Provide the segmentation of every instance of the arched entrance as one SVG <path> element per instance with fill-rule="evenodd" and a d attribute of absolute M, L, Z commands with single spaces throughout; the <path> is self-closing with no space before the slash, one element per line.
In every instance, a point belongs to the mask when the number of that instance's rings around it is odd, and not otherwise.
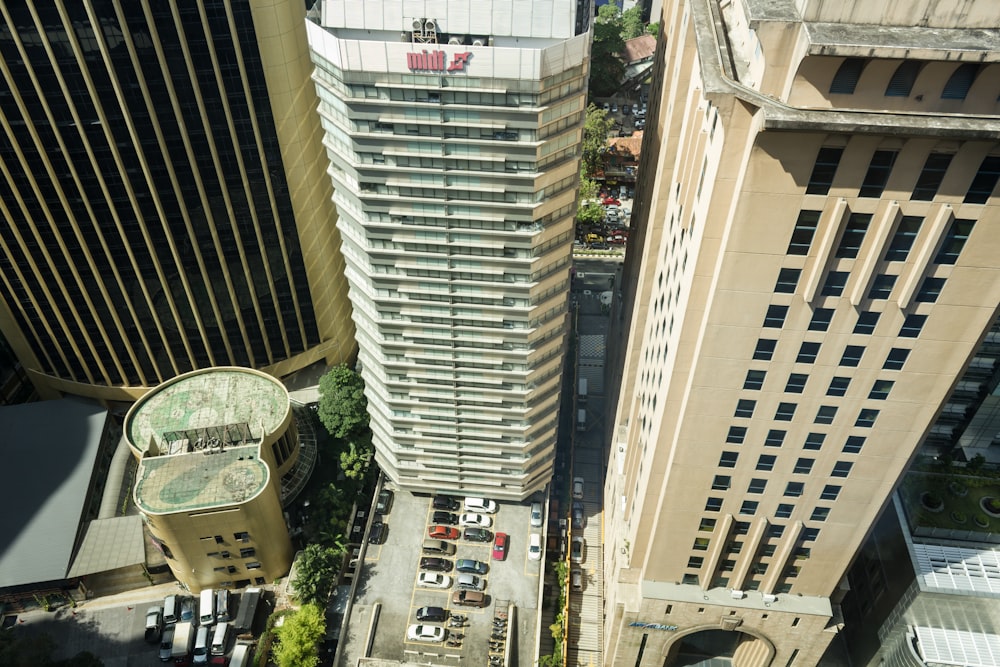
<path fill-rule="evenodd" d="M 672 642 L 663 663 L 664 667 L 768 667 L 774 655 L 773 645 L 767 640 L 739 630 L 725 630 L 714 628 L 691 631 Z"/>

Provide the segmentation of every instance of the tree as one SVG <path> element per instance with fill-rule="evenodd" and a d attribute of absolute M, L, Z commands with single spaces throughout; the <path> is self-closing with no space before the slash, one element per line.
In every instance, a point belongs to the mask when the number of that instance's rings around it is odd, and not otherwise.
<path fill-rule="evenodd" d="M 972 472 L 977 472 L 981 470 L 986 462 L 985 457 L 981 454 L 977 454 L 968 461 L 966 465 L 966 469 Z"/>
<path fill-rule="evenodd" d="M 602 154 L 606 151 L 608 135 L 614 123 L 613 119 L 609 118 L 606 112 L 591 103 L 587 108 L 582 146 L 582 170 L 587 176 L 591 176 L 603 168 Z"/>
<path fill-rule="evenodd" d="M 364 479 L 374 455 L 374 450 L 369 432 L 366 437 L 361 436 L 349 442 L 348 449 L 340 453 L 340 464 L 344 475 L 350 479 L 358 481 Z"/>
<path fill-rule="evenodd" d="M 660 25 L 658 21 L 655 23 L 651 23 L 646 26 L 646 32 L 651 35 L 658 38 L 659 36 L 659 29 Z"/>
<path fill-rule="evenodd" d="M 322 608 L 315 604 L 306 604 L 296 611 L 285 616 L 283 624 L 277 628 L 275 634 L 278 642 L 272 651 L 274 662 L 280 667 L 315 667 L 319 662 L 318 645 L 326 630 L 325 618 Z"/>
<path fill-rule="evenodd" d="M 327 547 L 317 544 L 309 544 L 296 561 L 296 574 L 292 584 L 298 600 L 305 604 L 316 603 L 324 604 L 335 581 L 337 574 L 339 562 L 342 558 L 344 553 L 343 548 Z"/>
<path fill-rule="evenodd" d="M 622 32 L 622 39 L 625 41 L 643 35 L 645 31 L 639 4 L 621 13 Z"/>
<path fill-rule="evenodd" d="M 344 438 L 362 431 L 368 425 L 367 401 L 364 395 L 364 383 L 361 376 L 344 365 L 334 367 L 319 380 L 319 403 L 317 412 L 320 420 L 330 433 L 338 438 Z"/>
<path fill-rule="evenodd" d="M 622 37 L 622 20 L 618 5 L 612 0 L 608 4 L 601 6 L 594 24 L 594 35 L 592 44 L 591 57 L 590 89 L 593 94 L 599 96 L 607 96 L 617 90 L 623 78 L 625 67 L 619 56 L 625 47 Z"/>

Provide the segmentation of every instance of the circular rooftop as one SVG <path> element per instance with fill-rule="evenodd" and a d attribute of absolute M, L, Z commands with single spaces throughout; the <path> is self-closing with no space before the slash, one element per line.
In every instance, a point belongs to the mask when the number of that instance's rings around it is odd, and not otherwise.
<path fill-rule="evenodd" d="M 277 379 L 254 369 L 231 367 L 219 367 L 193 371 L 168 380 L 145 395 L 134 404 L 126 416 L 124 432 L 131 447 L 140 454 L 148 449 L 151 442 L 161 443 L 164 434 L 238 424 L 248 424 L 255 438 L 262 438 L 280 429 L 291 409 L 287 390 Z"/>

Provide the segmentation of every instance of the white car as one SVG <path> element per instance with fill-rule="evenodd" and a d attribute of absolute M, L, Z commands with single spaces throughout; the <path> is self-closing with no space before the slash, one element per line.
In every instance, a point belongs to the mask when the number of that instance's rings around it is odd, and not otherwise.
<path fill-rule="evenodd" d="M 539 502 L 532 502 L 530 508 L 530 525 L 533 527 L 541 527 L 543 523 L 542 504 Z"/>
<path fill-rule="evenodd" d="M 528 553 L 528 558 L 531 560 L 540 560 L 542 553 L 542 541 L 541 534 L 537 533 L 532 533 L 529 538 Z"/>
<path fill-rule="evenodd" d="M 447 632 L 443 627 L 428 625 L 417 624 L 409 626 L 407 633 L 407 639 L 411 641 L 432 642 L 440 642 L 445 639 Z"/>
<path fill-rule="evenodd" d="M 483 514 L 473 513 L 464 513 L 459 518 L 459 525 L 463 527 L 469 527 L 467 526 L 487 528 L 492 527 L 492 520 L 490 517 Z"/>
<path fill-rule="evenodd" d="M 580 563 L 584 560 L 585 556 L 586 547 L 584 538 L 580 537 L 574 537 L 571 544 L 571 561 L 575 563 Z"/>
<path fill-rule="evenodd" d="M 487 499 L 475 497 L 466 497 L 464 500 L 464 505 L 466 512 L 493 514 L 497 512 L 497 505 L 495 501 Z"/>
<path fill-rule="evenodd" d="M 450 588 L 452 581 L 450 576 L 434 572 L 421 572 L 418 577 L 418 586 L 429 588 L 437 588 L 441 589 Z"/>
<path fill-rule="evenodd" d="M 584 478 L 580 477 L 576 477 L 573 479 L 572 496 L 575 499 L 582 499 L 584 494 Z"/>

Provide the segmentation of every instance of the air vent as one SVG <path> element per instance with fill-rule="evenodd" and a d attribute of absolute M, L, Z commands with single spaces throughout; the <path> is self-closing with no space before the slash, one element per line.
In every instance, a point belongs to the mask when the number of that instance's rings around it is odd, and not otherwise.
<path fill-rule="evenodd" d="M 459 45 L 463 44 L 463 39 L 459 37 L 451 37 L 448 42 L 448 44 L 453 45 Z"/>
<path fill-rule="evenodd" d="M 480 39 L 476 39 L 472 41 L 472 45 L 475 46 L 480 47 L 485 46 L 485 44 L 484 40 Z"/>

